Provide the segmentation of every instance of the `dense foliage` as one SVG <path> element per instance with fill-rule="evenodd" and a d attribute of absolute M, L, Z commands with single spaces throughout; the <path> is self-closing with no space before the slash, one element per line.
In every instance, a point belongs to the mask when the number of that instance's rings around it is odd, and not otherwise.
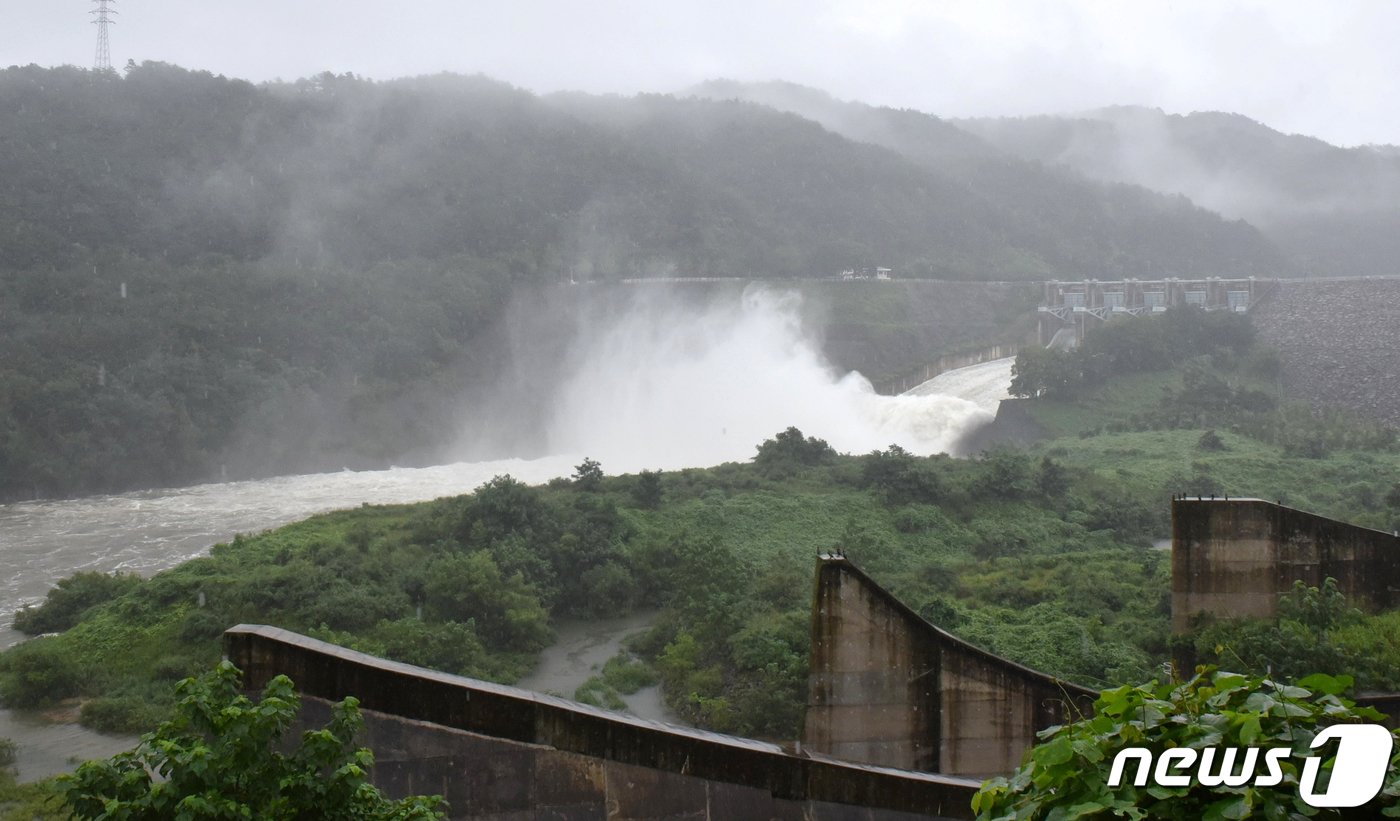
<path fill-rule="evenodd" d="M 163 819 L 284 819 L 327 818 L 373 821 L 418 821 L 443 818 L 440 798 L 416 797 L 388 800 L 366 779 L 374 758 L 368 749 L 353 746 L 362 721 L 354 697 L 333 706 L 333 716 L 327 727 L 305 731 L 295 748 L 284 739 L 296 718 L 300 702 L 289 679 L 282 675 L 271 680 L 256 703 L 240 692 L 240 672 L 226 660 L 210 673 L 181 681 L 176 687 L 178 699 L 173 717 L 145 736 L 135 749 L 107 760 L 84 763 L 74 774 L 60 779 L 65 801 L 74 818 L 108 821 L 156 821 Z"/>
<path fill-rule="evenodd" d="M 1249 350 L 1254 340 L 1254 329 L 1246 316 L 1228 312 L 1208 312 L 1194 306 L 1178 306 L 1167 310 L 1160 317 L 1128 318 L 1104 323 L 1086 336 L 1082 345 L 1069 351 L 1031 346 L 1025 348 L 1017 355 L 1010 390 L 1013 396 L 1063 398 L 1081 395 L 1116 376 L 1168 369 L 1189 359 L 1224 351 L 1239 355 Z"/>
<path fill-rule="evenodd" d="M 365 507 L 320 517 L 213 548 L 211 554 L 138 583 L 113 581 L 113 597 L 75 593 L 108 589 L 87 576 L 66 583 L 25 617 L 27 624 L 77 623 L 59 636 L 30 640 L 0 656 L 0 698 L 16 707 L 81 696 L 85 724 L 112 729 L 150 727 L 169 706 L 169 683 L 215 662 L 220 631 L 240 621 L 270 623 L 399 660 L 505 682 L 523 675 L 549 640 L 552 620 L 660 609 L 653 628 L 631 648 L 662 682 L 666 698 L 679 715 L 708 727 L 754 735 L 793 737 L 805 699 L 812 556 L 825 549 L 842 549 L 926 618 L 992 651 L 1053 674 L 1097 686 L 1144 680 L 1169 657 L 1169 561 L 1149 544 L 1168 534 L 1167 497 L 1194 487 L 1280 499 L 1320 513 L 1380 527 L 1400 526 L 1400 505 L 1389 504 L 1400 453 L 1340 450 L 1320 458 L 1301 456 L 1230 430 L 1102 431 L 1131 402 L 1100 394 L 1097 415 L 1074 415 L 1102 432 L 1049 440 L 1029 452 L 999 448 L 972 460 L 915 456 L 895 447 L 862 456 L 836 455 L 821 441 L 790 429 L 761 444 L 753 463 L 615 477 L 589 459 L 569 478 L 538 488 L 499 476 L 468 496 L 411 506 Z M 1304 671 L 1351 673 L 1365 681 L 1391 657 L 1382 648 L 1395 617 L 1382 615 L 1357 624 L 1346 617 L 1322 631 L 1345 663 L 1323 666 L 1285 624 L 1257 663 L 1282 665 L 1275 653 L 1298 653 Z M 580 696 L 607 705 L 636 685 L 635 661 L 619 661 Z M 1240 647 L 1228 638 L 1202 638 L 1202 659 L 1214 645 Z"/>
<path fill-rule="evenodd" d="M 1270 619 L 1201 619 L 1189 634 L 1178 639 L 1185 650 L 1200 662 L 1231 666 L 1255 674 L 1270 673 L 1284 679 L 1298 678 L 1315 671 L 1353 676 L 1360 691 L 1393 692 L 1400 690 L 1400 613 L 1364 614 L 1348 603 L 1333 579 L 1327 579 L 1322 588 L 1309 587 L 1298 581 L 1290 593 L 1280 598 L 1277 617 Z"/>
<path fill-rule="evenodd" d="M 904 277 L 1026 279 L 1091 272 L 1129 263 L 1176 271 L 1184 265 L 1183 249 L 1221 273 L 1272 271 L 1275 253 L 1253 230 L 1164 197 L 1063 180 L 1010 158 L 972 180 L 833 133 L 812 122 L 756 105 L 663 97 L 624 100 L 571 95 L 541 98 L 483 78 L 431 77 L 382 84 L 337 75 L 263 87 L 158 63 L 142 63 L 119 73 L 27 66 L 0 72 L 0 348 L 0 499 L 72 495 L 218 479 L 422 461 L 442 453 L 459 436 L 464 406 L 481 410 L 508 341 L 506 304 L 519 289 L 579 281 L 655 276 L 828 277 L 852 266 L 891 265 Z"/>
<path fill-rule="evenodd" d="M 1186 682 L 1121 687 L 1104 691 L 1095 703 L 1093 717 L 1040 733 L 1043 741 L 1028 753 L 1026 762 L 1009 778 L 993 778 L 985 783 L 972 804 L 980 821 L 1031 821 L 1084 818 L 1169 819 L 1219 821 L 1249 817 L 1278 821 L 1300 818 L 1339 819 L 1353 816 L 1344 810 L 1310 808 L 1299 795 L 1300 759 L 1318 753 L 1309 746 L 1319 731 L 1332 724 L 1380 720 L 1380 713 L 1356 706 L 1340 695 L 1351 685 L 1350 679 L 1315 674 L 1292 684 L 1205 668 Z M 1115 754 L 1127 747 L 1145 747 L 1157 755 L 1170 748 L 1242 747 L 1279 746 L 1293 750 L 1282 762 L 1282 782 L 1275 786 L 1207 784 L 1193 778 L 1188 786 L 1135 786 L 1131 775 L 1115 787 L 1108 786 Z M 1391 772 L 1377 804 L 1394 816 L 1400 808 L 1399 750 L 1391 762 Z"/>
<path fill-rule="evenodd" d="M 88 609 L 117 597 L 139 583 L 139 577 L 134 574 L 108 574 L 84 571 L 59 581 L 46 597 L 45 606 L 41 609 L 25 608 L 15 614 L 14 623 L 15 629 L 33 635 L 65 630 L 75 625 Z"/>
<path fill-rule="evenodd" d="M 1254 342 L 1254 331 L 1246 316 L 1183 306 L 1160 316 L 1114 320 L 1092 331 L 1080 347 L 1071 351 L 1031 349 L 1020 352 L 1013 368 L 1012 395 L 1037 399 L 1027 407 L 1049 436 L 1091 436 L 1107 432 L 1166 430 L 1202 430 L 1192 452 L 1229 450 L 1216 428 L 1246 436 L 1253 442 L 1281 447 L 1288 456 L 1321 459 L 1335 451 L 1394 452 L 1400 444 L 1394 429 L 1339 409 L 1316 409 L 1284 399 L 1278 354 Z M 1208 477 L 1194 476 L 1176 492 L 1217 493 L 1225 490 Z M 1358 501 L 1367 510 L 1378 510 L 1385 490 L 1365 489 Z M 1251 479 L 1268 480 L 1262 472 Z M 1364 470 L 1347 481 L 1367 475 Z"/>
<path fill-rule="evenodd" d="M 550 638 L 550 619 L 661 609 L 655 625 L 633 650 L 653 666 L 671 704 L 682 716 L 718 729 L 777 737 L 795 735 L 805 697 L 811 562 L 817 552 L 839 546 L 923 613 L 990 648 L 1071 678 L 1104 683 L 1146 674 L 1166 650 L 1166 564 L 1161 553 L 1144 549 L 1161 522 L 1146 493 L 1141 503 L 1105 494 L 1090 472 L 1065 468 L 1055 459 L 1001 450 L 981 460 L 915 457 L 896 448 L 865 456 L 842 456 L 794 429 L 764 443 L 755 463 L 641 476 L 601 477 L 585 462 L 579 477 L 536 488 L 499 476 L 469 496 L 418 505 L 347 510 L 215 547 L 208 556 L 166 571 L 84 611 L 76 625 L 60 635 L 28 641 L 0 656 L 0 698 L 10 705 L 33 705 L 82 696 L 84 722 L 109 728 L 149 726 L 152 706 L 168 702 L 168 682 L 214 662 L 221 630 L 240 621 L 271 623 L 400 660 L 507 682 L 521 676 Z M 66 588 L 27 617 L 39 620 L 68 601 Z"/>

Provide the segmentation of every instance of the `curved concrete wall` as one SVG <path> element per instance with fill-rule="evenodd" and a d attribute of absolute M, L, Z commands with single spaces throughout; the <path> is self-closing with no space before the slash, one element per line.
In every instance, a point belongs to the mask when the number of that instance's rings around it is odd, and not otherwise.
<path fill-rule="evenodd" d="M 288 674 L 304 697 L 303 723 L 322 723 L 328 715 L 329 703 L 353 695 L 360 699 L 366 725 L 360 741 L 375 753 L 374 782 L 391 795 L 442 794 L 449 800 L 453 819 L 729 819 L 744 818 L 903 821 L 971 818 L 970 801 L 978 782 L 863 765 L 785 749 L 777 745 L 642 720 L 553 697 L 387 661 L 273 627 L 241 625 L 224 633 L 225 654 L 244 671 L 246 688 L 260 689 L 277 674 Z"/>
<path fill-rule="evenodd" d="M 897 395 L 916 387 L 945 372 L 996 360 L 1017 356 L 1021 346 L 1014 344 L 1000 344 L 973 351 L 944 355 L 916 370 L 903 376 L 874 385 L 875 392 L 884 395 Z"/>
<path fill-rule="evenodd" d="M 1009 773 L 1017 767 L 1039 730 L 1088 714 L 1098 693 L 1010 662 L 971 645 L 931 625 L 841 556 L 819 559 L 812 624 L 812 655 L 804 745 L 839 758 L 879 765 L 975 777 Z"/>

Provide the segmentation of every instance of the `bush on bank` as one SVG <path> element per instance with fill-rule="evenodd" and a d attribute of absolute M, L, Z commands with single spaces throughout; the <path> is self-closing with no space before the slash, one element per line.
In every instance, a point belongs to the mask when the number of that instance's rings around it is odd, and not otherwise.
<path fill-rule="evenodd" d="M 413 505 L 358 508 L 320 516 L 213 548 L 208 555 L 138 582 L 124 582 L 116 596 L 82 607 L 71 629 L 0 653 L 0 700 L 29 708 L 68 698 L 84 699 L 83 721 L 105 729 L 145 729 L 170 703 L 168 684 L 216 662 L 221 631 L 238 622 L 269 623 L 390 658 L 496 681 L 513 682 L 532 668 L 557 619 L 619 615 L 641 608 L 661 611 L 634 651 L 655 670 L 669 704 L 681 717 L 713 729 L 782 739 L 796 736 L 805 702 L 812 561 L 817 553 L 838 547 L 925 617 L 994 653 L 1092 687 L 1144 680 L 1169 656 L 1169 561 L 1151 542 L 1167 533 L 1167 498 L 1193 475 L 1208 477 L 1229 491 L 1285 498 L 1324 514 L 1361 521 L 1387 515 L 1381 483 L 1372 501 L 1315 478 L 1318 468 L 1371 477 L 1395 475 L 1400 457 L 1385 452 L 1343 452 L 1318 463 L 1231 431 L 1217 431 L 1224 450 L 1200 450 L 1201 430 L 1163 430 L 1050 440 L 1028 451 L 1002 449 L 969 460 L 913 456 L 895 446 L 864 456 L 835 455 L 819 441 L 789 430 L 764 445 L 762 461 L 634 477 L 588 474 L 587 487 L 568 479 L 537 488 L 500 476 L 466 496 Z M 70 584 L 33 612 L 40 619 L 75 610 Z"/>
<path fill-rule="evenodd" d="M 1028 752 L 1025 762 L 1011 777 L 988 779 L 972 802 L 979 821 L 1023 821 L 1086 818 L 1185 819 L 1335 819 L 1355 817 L 1356 810 L 1319 809 L 1308 805 L 1299 792 L 1305 757 L 1316 755 L 1326 758 L 1319 770 L 1330 773 L 1335 754 L 1310 748 L 1317 733 L 1334 724 L 1380 721 L 1382 716 L 1373 709 L 1357 707 L 1341 695 L 1352 685 L 1349 678 L 1313 674 L 1294 685 L 1202 667 L 1189 681 L 1117 687 L 1103 692 L 1095 703 L 1093 717 L 1041 732 L 1042 742 Z M 1170 749 L 1203 750 L 1207 748 L 1287 747 L 1291 754 L 1281 761 L 1281 782 L 1270 787 L 1253 783 L 1208 785 L 1194 777 L 1186 786 L 1160 786 L 1148 776 L 1144 785 L 1136 785 L 1136 760 L 1124 767 L 1116 786 L 1111 786 L 1115 757 L 1129 747 L 1147 748 L 1155 757 Z M 1385 809 L 1385 816 L 1400 815 L 1400 750 L 1392 750 L 1389 772 L 1380 795 L 1367 809 Z M 1245 773 L 1243 763 L 1232 772 Z"/>

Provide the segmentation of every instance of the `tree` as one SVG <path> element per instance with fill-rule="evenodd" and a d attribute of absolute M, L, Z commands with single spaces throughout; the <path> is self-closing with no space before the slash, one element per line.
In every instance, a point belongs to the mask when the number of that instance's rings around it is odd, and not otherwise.
<path fill-rule="evenodd" d="M 1308 806 L 1299 794 L 1302 758 L 1324 752 L 1310 749 L 1314 737 L 1328 725 L 1381 720 L 1381 714 L 1371 708 L 1359 708 L 1340 695 L 1352 685 L 1348 676 L 1311 675 L 1294 685 L 1205 668 L 1187 682 L 1120 687 L 1100 693 L 1093 717 L 1045 731 L 1023 765 L 1009 778 L 994 778 L 986 781 L 972 802 L 978 821 L 1013 819 L 1130 818 L 1135 819 L 1344 818 L 1347 812 Z M 1116 754 L 1128 747 L 1147 748 L 1154 756 L 1170 748 L 1249 747 L 1290 747 L 1290 756 L 1281 761 L 1282 779 L 1278 785 L 1208 786 L 1194 777 L 1187 786 L 1134 785 L 1133 766 L 1116 787 L 1108 786 Z M 1386 806 L 1386 815 L 1396 815 L 1400 776 L 1395 776 L 1396 753 L 1387 782 L 1373 805 Z M 1330 772 L 1331 760 L 1322 762 L 1321 771 Z"/>
<path fill-rule="evenodd" d="M 883 494 L 887 503 L 893 505 L 901 505 L 915 502 L 930 504 L 938 502 L 944 496 L 944 489 L 940 477 L 928 460 L 915 457 L 897 445 L 891 445 L 886 450 L 873 452 L 862 459 L 862 483 Z"/>
<path fill-rule="evenodd" d="M 632 497 L 636 504 L 643 509 L 654 510 L 659 507 L 664 495 L 664 491 L 660 472 L 643 470 L 638 475 L 632 491 Z"/>
<path fill-rule="evenodd" d="M 591 492 L 596 491 L 600 488 L 604 475 L 600 462 L 590 458 L 585 458 L 583 462 L 577 466 L 572 478 L 576 487 L 581 490 Z"/>
<path fill-rule="evenodd" d="M 1042 458 L 1038 467 L 1035 478 L 1037 488 L 1043 496 L 1050 498 L 1056 498 L 1064 495 L 1068 490 L 1070 484 L 1068 474 L 1064 467 L 1047 455 Z"/>
<path fill-rule="evenodd" d="M 837 454 L 825 440 L 815 437 L 806 437 L 797 427 L 790 427 L 759 445 L 753 461 L 765 475 L 775 478 L 791 476 L 803 467 L 830 463 Z"/>
<path fill-rule="evenodd" d="M 1400 511 L 1400 482 L 1396 482 L 1386 494 L 1384 498 L 1387 505 Z"/>
<path fill-rule="evenodd" d="M 981 493 L 995 498 L 1008 499 L 1018 499 L 1023 497 L 1030 491 L 1031 477 L 1031 459 L 1023 452 L 1003 447 L 982 453 L 981 461 L 984 470 L 976 483 L 976 489 Z"/>
<path fill-rule="evenodd" d="M 399 800 L 386 799 L 366 778 L 374 757 L 367 748 L 353 748 L 353 739 L 362 722 L 354 697 L 336 704 L 328 726 L 303 733 L 301 744 L 289 752 L 283 737 L 296 718 L 300 701 L 286 675 L 270 680 L 257 704 L 240 693 L 240 671 L 226 660 L 210 673 L 178 683 L 176 715 L 143 738 L 137 748 L 104 761 L 89 762 L 59 781 L 68 807 L 78 819 L 271 819 L 332 818 L 398 821 L 442 818 L 440 797 L 415 796 Z"/>
<path fill-rule="evenodd" d="M 1012 371 L 1013 378 L 1009 390 L 1012 396 L 1023 398 L 1033 398 L 1041 396 L 1063 397 L 1071 394 L 1082 379 L 1077 354 L 1058 350 L 1029 347 L 1021 350 L 1017 355 Z"/>

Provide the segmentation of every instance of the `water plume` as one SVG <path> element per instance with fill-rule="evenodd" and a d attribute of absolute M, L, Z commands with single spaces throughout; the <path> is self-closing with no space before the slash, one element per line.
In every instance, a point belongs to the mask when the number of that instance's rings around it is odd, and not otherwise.
<path fill-rule="evenodd" d="M 575 349 L 570 373 L 559 383 L 547 426 L 549 452 L 591 454 L 612 471 L 708 465 L 751 458 L 758 443 L 791 425 L 824 439 L 841 452 L 864 452 L 894 444 L 919 454 L 953 451 L 964 432 L 991 419 L 991 414 L 973 402 L 950 395 L 880 396 L 862 374 L 838 374 L 823 357 L 813 336 L 802 327 L 800 294 L 753 287 L 698 308 L 645 299 L 602 331 L 586 335 Z"/>

